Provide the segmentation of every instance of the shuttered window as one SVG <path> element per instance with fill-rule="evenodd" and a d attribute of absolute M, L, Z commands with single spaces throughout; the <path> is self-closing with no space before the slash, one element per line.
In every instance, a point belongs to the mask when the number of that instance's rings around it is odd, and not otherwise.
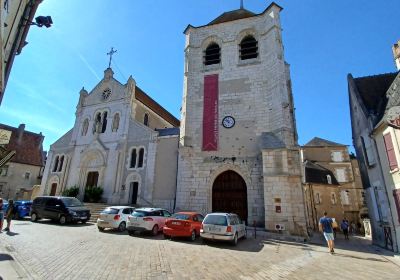
<path fill-rule="evenodd" d="M 397 211 L 398 220 L 400 224 L 400 189 L 395 189 L 394 191 L 393 189 L 393 194 L 394 198 Z"/>
<path fill-rule="evenodd" d="M 384 141 L 386 149 L 386 153 L 388 158 L 390 169 L 391 170 L 393 170 L 398 167 L 397 161 L 396 157 L 392 140 L 391 135 L 390 133 L 384 135 Z"/>

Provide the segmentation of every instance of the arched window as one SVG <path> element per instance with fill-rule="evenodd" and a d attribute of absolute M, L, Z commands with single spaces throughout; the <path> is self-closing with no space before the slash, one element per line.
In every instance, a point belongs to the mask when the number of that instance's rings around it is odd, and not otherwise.
<path fill-rule="evenodd" d="M 95 116 L 95 120 L 93 124 L 93 135 L 95 132 L 100 133 L 101 125 L 101 113 L 97 113 L 96 118 Z"/>
<path fill-rule="evenodd" d="M 58 167 L 59 160 L 59 156 L 56 156 L 54 163 L 53 170 L 53 172 L 56 172 Z"/>
<path fill-rule="evenodd" d="M 244 37 L 240 44 L 240 58 L 241 60 L 245 60 L 255 58 L 259 57 L 258 56 L 258 43 L 253 36 L 249 35 L 249 36 Z"/>
<path fill-rule="evenodd" d="M 144 118 L 144 125 L 149 126 L 149 117 L 147 113 L 145 113 Z"/>
<path fill-rule="evenodd" d="M 139 168 L 143 167 L 144 153 L 144 148 L 140 148 L 139 153 L 138 168 Z"/>
<path fill-rule="evenodd" d="M 58 172 L 62 171 L 64 159 L 64 156 L 61 156 L 60 159 L 58 170 Z"/>
<path fill-rule="evenodd" d="M 85 119 L 83 123 L 81 135 L 84 136 L 86 136 L 89 124 L 89 123 L 88 119 Z"/>
<path fill-rule="evenodd" d="M 134 168 L 136 167 L 136 163 L 137 153 L 136 149 L 132 149 L 131 153 L 130 164 L 130 168 Z"/>
<path fill-rule="evenodd" d="M 113 118 L 112 129 L 113 133 L 114 132 L 118 131 L 120 118 L 119 113 L 116 113 Z"/>
<path fill-rule="evenodd" d="M 219 45 L 215 43 L 211 43 L 206 49 L 204 55 L 204 64 L 206 65 L 219 64 L 221 60 L 220 57 L 221 56 L 220 49 Z"/>
<path fill-rule="evenodd" d="M 107 123 L 107 112 L 105 112 L 103 113 L 102 124 L 102 128 L 101 133 L 104 133 L 106 131 Z"/>

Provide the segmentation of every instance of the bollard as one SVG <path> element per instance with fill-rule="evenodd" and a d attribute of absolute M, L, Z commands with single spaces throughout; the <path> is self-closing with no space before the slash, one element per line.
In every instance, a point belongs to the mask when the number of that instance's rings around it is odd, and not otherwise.
<path fill-rule="evenodd" d="M 256 222 L 254 219 L 253 223 L 254 231 L 254 237 L 256 240 Z"/>

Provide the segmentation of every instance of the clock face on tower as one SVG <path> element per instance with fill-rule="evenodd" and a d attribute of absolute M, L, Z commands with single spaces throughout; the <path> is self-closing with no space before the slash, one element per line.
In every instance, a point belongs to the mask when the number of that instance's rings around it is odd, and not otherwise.
<path fill-rule="evenodd" d="M 231 116 L 225 116 L 222 121 L 222 125 L 226 128 L 232 128 L 235 124 L 235 119 Z"/>
<path fill-rule="evenodd" d="M 111 90 L 108 88 L 104 90 L 102 94 L 103 100 L 107 100 L 111 94 Z"/>

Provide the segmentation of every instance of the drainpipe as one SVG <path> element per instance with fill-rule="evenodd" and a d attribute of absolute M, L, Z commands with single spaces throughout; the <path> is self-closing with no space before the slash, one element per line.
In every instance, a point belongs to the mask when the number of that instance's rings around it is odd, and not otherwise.
<path fill-rule="evenodd" d="M 379 168 L 384 184 L 384 188 L 387 199 L 389 205 L 391 220 L 395 237 L 396 243 L 396 252 L 398 252 L 399 251 L 397 241 L 397 236 L 396 229 L 392 213 L 392 209 L 391 204 L 389 197 L 388 191 L 387 191 L 385 179 L 384 174 L 381 163 L 381 161 L 377 144 L 375 140 L 376 139 L 370 136 L 370 140 L 371 138 L 373 142 L 377 153 L 376 152 L 379 162 Z M 394 250 L 394 245 L 393 248 Z"/>
<path fill-rule="evenodd" d="M 178 135 L 177 148 L 178 148 L 177 151 L 176 167 L 176 171 L 175 188 L 175 193 L 173 207 L 173 212 L 175 212 L 176 205 L 177 193 L 177 185 L 178 177 L 178 173 L 179 167 L 178 169 L 179 159 L 179 137 Z"/>

